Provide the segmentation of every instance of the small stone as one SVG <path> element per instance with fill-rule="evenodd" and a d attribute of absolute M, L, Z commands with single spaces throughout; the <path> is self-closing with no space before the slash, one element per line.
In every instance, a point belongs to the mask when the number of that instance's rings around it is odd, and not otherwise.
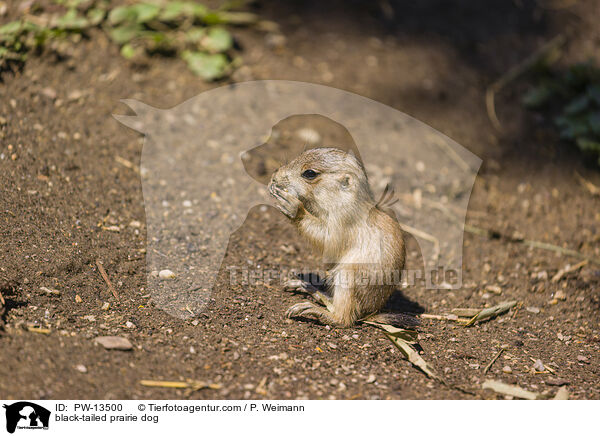
<path fill-rule="evenodd" d="M 108 350 L 116 350 L 127 351 L 132 350 L 133 346 L 129 340 L 123 337 L 111 336 L 102 336 L 96 338 L 95 342 L 99 344 Z"/>
<path fill-rule="evenodd" d="M 321 142 L 321 135 L 313 128 L 306 127 L 300 129 L 296 131 L 296 135 L 297 135 L 299 139 L 310 144 L 315 145 Z"/>
<path fill-rule="evenodd" d="M 532 306 L 525 307 L 527 308 L 525 309 L 529 312 L 536 314 L 540 313 L 540 308 Z"/>
<path fill-rule="evenodd" d="M 83 316 L 83 319 L 90 322 L 95 322 L 96 320 L 95 316 L 93 315 L 85 315 L 87 316 Z"/>
<path fill-rule="evenodd" d="M 589 363 L 587 357 L 582 355 L 578 355 L 577 358 L 578 361 L 584 363 Z"/>
<path fill-rule="evenodd" d="M 539 372 L 541 372 L 545 371 L 545 367 L 540 359 L 537 359 L 534 364 L 533 367 L 533 369 Z"/>
<path fill-rule="evenodd" d="M 83 301 L 81 297 L 77 294 L 75 297 L 75 302 L 78 303 L 82 303 Z"/>
<path fill-rule="evenodd" d="M 182 203 L 183 207 L 187 208 L 191 208 L 192 206 L 192 202 L 189 200 L 184 200 Z"/>
<path fill-rule="evenodd" d="M 166 269 L 165 270 L 161 270 L 159 273 L 159 278 L 164 280 L 168 280 L 173 279 L 176 277 L 174 273 L 170 270 Z"/>
<path fill-rule="evenodd" d="M 564 379 L 556 378 L 558 379 L 548 379 L 545 383 L 551 386 L 559 386 L 568 385 L 570 382 L 568 380 Z"/>
<path fill-rule="evenodd" d="M 43 287 L 40 287 L 40 290 L 50 295 L 61 295 L 61 292 L 58 290 L 50 288 L 45 287 L 41 286 Z"/>
<path fill-rule="evenodd" d="M 544 271 L 541 271 L 536 274 L 536 278 L 541 281 L 547 281 L 549 276 L 547 271 L 546 270 L 542 270 Z"/>
<path fill-rule="evenodd" d="M 330 348 L 335 349 L 337 348 L 337 345 L 336 344 L 332 342 L 328 342 L 327 344 Z"/>
<path fill-rule="evenodd" d="M 565 293 L 561 290 L 559 290 L 555 292 L 554 298 L 558 300 L 565 301 L 567 297 Z"/>
<path fill-rule="evenodd" d="M 269 48 L 276 49 L 280 49 L 284 47 L 286 43 L 286 38 L 284 35 L 277 33 L 270 33 L 265 36 L 265 43 Z"/>
<path fill-rule="evenodd" d="M 0 126 L 7 124 L 7 119 L 5 117 L 1 116 L 0 117 Z"/>
<path fill-rule="evenodd" d="M 47 87 L 41 90 L 41 94 L 46 97 L 53 100 L 56 99 L 57 95 L 57 93 L 54 89 L 50 87 Z"/>
<path fill-rule="evenodd" d="M 486 285 L 486 290 L 498 295 L 502 294 L 502 290 L 500 286 L 494 285 L 488 285 L 487 287 Z"/>
<path fill-rule="evenodd" d="M 512 368 L 510 366 L 506 365 L 502 368 L 502 372 L 506 374 L 512 374 Z"/>
<path fill-rule="evenodd" d="M 367 379 L 366 382 L 366 383 L 370 384 L 375 382 L 376 380 L 376 376 L 374 374 L 370 374 Z"/>
<path fill-rule="evenodd" d="M 101 310 L 106 311 L 108 311 L 110 308 L 110 303 L 106 302 L 105 301 L 101 307 Z"/>
<path fill-rule="evenodd" d="M 75 366 L 75 368 L 76 370 L 82 373 L 87 373 L 87 369 L 86 366 L 82 365 L 83 364 L 79 364 Z"/>
<path fill-rule="evenodd" d="M 141 222 L 137 220 L 134 220 L 129 223 L 129 225 L 130 227 L 135 228 L 140 228 L 141 226 Z"/>
<path fill-rule="evenodd" d="M 128 321 L 125 323 L 125 327 L 129 329 L 137 328 L 136 327 L 136 325 L 130 321 Z"/>

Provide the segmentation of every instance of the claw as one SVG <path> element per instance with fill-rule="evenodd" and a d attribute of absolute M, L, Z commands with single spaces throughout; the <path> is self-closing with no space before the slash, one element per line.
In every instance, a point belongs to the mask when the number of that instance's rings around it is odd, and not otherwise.
<path fill-rule="evenodd" d="M 303 303 L 298 303 L 288 308 L 286 312 L 286 317 L 289 318 L 293 318 L 301 316 L 304 311 L 314 308 L 315 306 L 313 303 L 309 302 L 301 302 Z"/>

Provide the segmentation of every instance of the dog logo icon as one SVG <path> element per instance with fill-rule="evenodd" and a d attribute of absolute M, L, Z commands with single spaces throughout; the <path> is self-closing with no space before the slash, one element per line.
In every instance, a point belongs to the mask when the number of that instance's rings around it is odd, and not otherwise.
<path fill-rule="evenodd" d="M 17 402 L 10 405 L 4 405 L 6 416 L 6 428 L 9 433 L 14 433 L 16 429 L 48 429 L 51 412 L 43 407 L 31 402 L 21 401 L 23 402 Z"/>

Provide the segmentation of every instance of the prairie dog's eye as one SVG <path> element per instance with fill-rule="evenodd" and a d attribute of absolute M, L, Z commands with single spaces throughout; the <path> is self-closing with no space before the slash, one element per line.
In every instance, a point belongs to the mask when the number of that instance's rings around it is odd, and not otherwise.
<path fill-rule="evenodd" d="M 311 169 L 307 169 L 302 173 L 302 177 L 308 180 L 312 180 L 316 178 L 318 175 L 319 174 L 315 171 Z"/>

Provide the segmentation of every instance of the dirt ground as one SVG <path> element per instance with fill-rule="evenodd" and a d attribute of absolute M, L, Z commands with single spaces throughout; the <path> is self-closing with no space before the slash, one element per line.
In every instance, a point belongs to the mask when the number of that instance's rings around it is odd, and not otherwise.
<path fill-rule="evenodd" d="M 419 330 L 424 356 L 448 382 L 447 386 L 431 380 L 405 360 L 380 332 L 366 325 L 334 330 L 312 322 L 284 319 L 285 309 L 303 298 L 272 287 L 230 285 L 225 268 L 238 265 L 297 268 L 318 267 L 318 260 L 274 208 L 254 208 L 242 228 L 233 235 L 210 303 L 202 317 L 185 321 L 173 318 L 154 305 L 145 288 L 145 228 L 140 175 L 115 158 L 139 164 L 142 136 L 114 121 L 111 114 L 128 112 L 118 100 L 133 97 L 158 108 L 172 107 L 218 84 L 207 84 L 192 75 L 179 59 L 153 58 L 142 64 L 128 63 L 99 31 L 75 46 L 70 56 L 61 60 L 49 54 L 31 58 L 20 72 L 3 72 L 0 87 L 0 113 L 6 122 L 0 129 L 0 291 L 7 302 L 0 337 L 0 397 L 7 399 L 155 399 L 178 398 L 203 399 L 486 399 L 503 397 L 480 387 L 484 379 L 498 379 L 537 392 L 555 393 L 564 384 L 573 399 L 600 399 L 600 265 L 590 263 L 556 283 L 549 280 L 558 270 L 581 259 L 468 233 L 464 245 L 464 288 L 453 291 L 433 291 L 413 286 L 402 292 L 406 311 L 441 315 L 457 307 L 482 307 L 513 299 L 522 303 L 519 310 L 467 329 L 449 321 L 424 319 Z M 600 186 L 600 172 L 585 166 L 576 152 L 559 141 L 548 120 L 525 111 L 519 101 L 527 81 L 517 80 L 499 94 L 496 108 L 504 130 L 497 133 L 486 115 L 484 97 L 486 86 L 563 29 L 574 29 L 561 62 L 586 59 L 600 51 L 599 4 L 595 1 L 564 2 L 542 1 L 447 2 L 430 0 L 417 2 L 261 1 L 253 8 L 280 25 L 285 41 L 252 29 L 233 29 L 244 65 L 231 80 L 284 79 L 321 83 L 367 96 L 414 116 L 459 142 L 484 160 L 470 202 L 468 223 L 574 249 L 588 256 L 600 257 L 600 201 L 581 185 L 575 173 Z M 140 379 L 205 381 L 222 385 L 220 389 L 192 391 L 143 387 Z M 133 351 L 108 351 L 93 342 L 100 335 L 125 336 L 133 343 Z M 121 299 L 114 299 L 99 272 L 95 261 L 101 260 Z M 482 371 L 503 345 L 507 349 L 485 376 Z M 534 359 L 550 366 L 554 372 L 532 373 Z M 28 331 L 32 325 L 51 329 L 48 335 Z M 61 295 L 49 295 L 39 287 L 58 289 Z M 501 288 L 500 295 L 485 289 L 491 285 Z M 416 253 L 410 252 L 410 262 L 418 262 Z M 554 299 L 559 290 L 566 299 Z"/>

